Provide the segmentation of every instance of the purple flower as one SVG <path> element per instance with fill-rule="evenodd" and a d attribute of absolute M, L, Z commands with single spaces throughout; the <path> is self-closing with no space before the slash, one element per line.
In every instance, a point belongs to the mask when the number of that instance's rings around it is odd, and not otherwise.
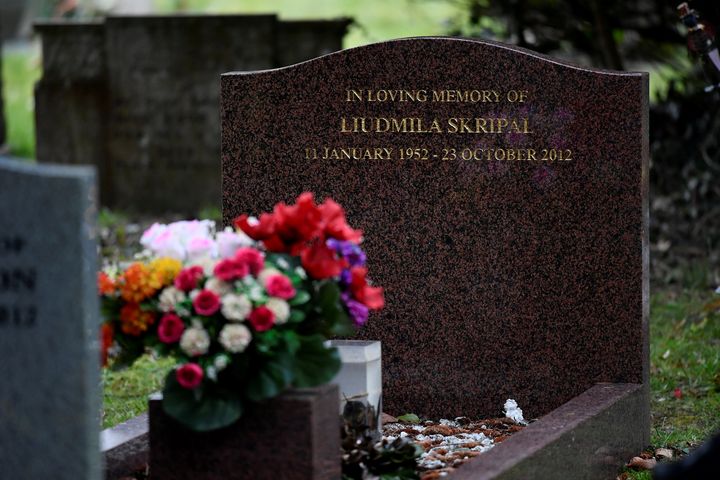
<path fill-rule="evenodd" d="M 367 322 L 369 311 L 367 307 L 361 303 L 354 300 L 347 298 L 349 299 L 345 299 L 345 303 L 348 309 L 351 318 L 354 324 L 359 327 L 363 326 Z"/>
<path fill-rule="evenodd" d="M 344 247 L 342 253 L 352 267 L 360 266 L 364 266 L 366 261 L 366 255 L 358 246 L 350 243 L 347 247 Z"/>
<path fill-rule="evenodd" d="M 364 266 L 366 261 L 366 255 L 360 247 L 354 243 L 349 241 L 342 241 L 332 238 L 327 240 L 326 244 L 329 248 L 334 250 L 345 259 L 347 260 L 351 267 Z"/>
<path fill-rule="evenodd" d="M 345 269 L 341 272 L 340 279 L 340 283 L 342 287 L 346 288 L 350 285 L 352 277 L 351 271 L 349 269 Z"/>
<path fill-rule="evenodd" d="M 331 249 L 337 251 L 335 252 L 340 253 L 341 249 L 340 248 L 340 244 L 344 242 L 342 242 L 334 238 L 329 238 L 326 242 L 327 247 Z"/>

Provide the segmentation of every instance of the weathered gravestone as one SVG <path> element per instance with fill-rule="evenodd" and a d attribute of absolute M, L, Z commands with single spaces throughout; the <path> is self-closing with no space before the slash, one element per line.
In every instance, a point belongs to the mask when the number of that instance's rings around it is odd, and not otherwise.
<path fill-rule="evenodd" d="M 0 392 L 0 477 L 11 479 L 37 480 L 55 479 L 92 480 L 100 477 L 99 430 L 99 353 L 97 344 L 99 315 L 95 284 L 97 255 L 93 225 L 96 213 L 94 202 L 94 173 L 91 168 L 46 166 L 41 167 L 0 159 L 0 322 L 0 371 L 4 380 Z"/>
<path fill-rule="evenodd" d="M 529 419 L 545 415 L 599 383 L 608 382 L 633 385 L 593 389 L 553 418 L 587 419 L 588 404 L 607 411 L 620 397 L 633 399 L 608 425 L 623 427 L 631 448 L 643 448 L 649 437 L 647 312 L 648 308 L 647 240 L 648 74 L 583 69 L 525 50 L 488 42 L 454 39 L 422 38 L 393 41 L 349 50 L 283 69 L 223 75 L 221 96 L 224 221 L 228 224 L 238 213 L 267 211 L 279 200 L 292 201 L 302 190 L 333 198 L 346 207 L 352 224 L 365 230 L 370 276 L 386 289 L 386 308 L 371 320 L 361 337 L 383 341 L 383 409 L 394 415 L 411 412 L 432 417 L 497 416 L 506 398 L 515 398 Z"/>
<path fill-rule="evenodd" d="M 85 23 L 51 21 L 35 24 L 43 43 L 43 76 L 36 88 L 37 159 L 42 162 L 95 165 L 99 168 L 102 204 L 123 209 L 151 213 L 170 211 L 196 214 L 203 206 L 218 205 L 220 197 L 219 130 L 218 106 L 220 73 L 230 70 L 254 70 L 291 64 L 340 49 L 349 20 L 283 22 L 273 15 L 250 16 L 109 16 L 104 21 Z"/>

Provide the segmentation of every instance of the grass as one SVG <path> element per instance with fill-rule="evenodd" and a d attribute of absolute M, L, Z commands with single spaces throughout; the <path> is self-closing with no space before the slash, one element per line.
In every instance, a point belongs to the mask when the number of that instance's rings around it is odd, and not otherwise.
<path fill-rule="evenodd" d="M 720 347 L 720 296 L 708 291 L 692 290 L 679 292 L 667 290 L 653 295 L 651 301 L 651 369 L 650 373 L 652 426 L 650 451 L 662 447 L 670 448 L 681 454 L 686 453 L 720 430 Z M 629 480 L 645 480 L 651 478 L 649 473 L 627 470 Z"/>
<path fill-rule="evenodd" d="M 132 367 L 122 371 L 115 372 L 105 369 L 102 374 L 103 392 L 103 428 L 108 428 L 125 421 L 147 410 L 147 398 L 149 394 L 161 390 L 164 378 L 173 365 L 173 360 L 165 358 L 161 359 L 156 359 L 149 355 L 144 355 Z"/>
<path fill-rule="evenodd" d="M 2 66 L 4 107 L 7 131 L 7 141 L 11 154 L 18 157 L 35 158 L 34 98 L 33 88 L 41 73 L 39 55 L 36 49 L 29 50 L 25 49 L 20 50 L 17 49 L 2 53 Z"/>

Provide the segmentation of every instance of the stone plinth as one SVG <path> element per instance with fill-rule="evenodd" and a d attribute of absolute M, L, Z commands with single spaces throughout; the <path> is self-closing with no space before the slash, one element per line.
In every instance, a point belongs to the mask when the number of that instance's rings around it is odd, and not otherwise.
<path fill-rule="evenodd" d="M 191 432 L 164 414 L 160 400 L 151 400 L 149 405 L 150 431 L 150 477 L 157 480 L 229 480 L 250 478 L 264 480 L 284 479 L 289 480 L 335 480 L 340 478 L 340 422 L 338 412 L 338 391 L 336 385 L 327 385 L 317 388 L 292 390 L 245 413 L 238 423 L 224 429 L 205 433 Z"/>

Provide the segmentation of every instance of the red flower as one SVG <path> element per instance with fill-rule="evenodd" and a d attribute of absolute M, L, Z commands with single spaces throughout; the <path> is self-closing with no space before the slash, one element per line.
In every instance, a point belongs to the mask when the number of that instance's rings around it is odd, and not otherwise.
<path fill-rule="evenodd" d="M 362 236 L 362 231 L 352 229 L 347 223 L 344 210 L 338 203 L 328 197 L 319 208 L 321 212 L 324 225 L 324 230 L 325 236 L 341 240 L 350 241 L 358 244 Z"/>
<path fill-rule="evenodd" d="M 250 272 L 250 267 L 245 263 L 243 263 L 235 259 L 224 259 L 217 263 L 213 271 L 214 275 L 224 281 L 229 282 L 246 276 Z"/>
<path fill-rule="evenodd" d="M 101 328 L 101 356 L 102 366 L 106 366 L 108 358 L 108 350 L 112 345 L 114 338 L 114 330 L 112 325 L 104 323 Z"/>
<path fill-rule="evenodd" d="M 189 389 L 193 389 L 199 386 L 204 376 L 203 369 L 198 364 L 192 363 L 187 363 L 180 367 L 176 371 L 176 378 L 179 384 L 184 388 Z"/>
<path fill-rule="evenodd" d="M 307 242 L 317 237 L 320 233 L 322 217 L 320 210 L 314 201 L 313 194 L 309 192 L 304 192 L 297 199 L 295 205 L 289 206 L 283 203 L 277 204 L 274 209 L 274 217 L 276 225 L 276 233 L 282 238 L 286 245 L 290 245 Z"/>
<path fill-rule="evenodd" d="M 179 341 L 185 328 L 183 321 L 175 314 L 171 313 L 167 313 L 162 317 L 158 326 L 158 337 L 161 342 L 166 343 L 174 343 Z"/>
<path fill-rule="evenodd" d="M 254 240 L 264 240 L 275 234 L 275 220 L 272 214 L 266 213 L 262 213 L 257 223 L 250 223 L 248 215 L 244 214 L 235 219 L 234 225 Z"/>
<path fill-rule="evenodd" d="M 98 288 L 101 295 L 111 295 L 115 293 L 117 287 L 115 283 L 107 274 L 103 272 L 99 272 L 97 280 Z"/>
<path fill-rule="evenodd" d="M 260 306 L 252 311 L 248 319 L 249 322 L 253 327 L 256 331 L 260 332 L 268 330 L 274 325 L 275 321 L 275 315 L 271 310 L 264 306 Z"/>
<path fill-rule="evenodd" d="M 219 310 L 221 305 L 219 296 L 210 290 L 201 290 L 193 301 L 193 306 L 198 314 L 206 316 L 210 316 L 214 314 Z"/>
<path fill-rule="evenodd" d="M 237 250 L 234 258 L 237 261 L 248 266 L 250 271 L 253 275 L 257 275 L 264 267 L 264 259 L 262 254 L 256 249 L 248 247 L 244 247 Z"/>
<path fill-rule="evenodd" d="M 676 399 L 681 399 L 682 397 L 682 392 L 681 388 L 677 387 L 679 388 L 675 388 L 673 394 Z"/>
<path fill-rule="evenodd" d="M 303 267 L 312 278 L 317 279 L 322 279 L 339 276 L 342 271 L 347 265 L 347 261 L 337 256 L 335 252 L 323 243 L 315 242 L 312 246 L 304 249 L 300 254 Z"/>
<path fill-rule="evenodd" d="M 286 300 L 293 298 L 296 293 L 291 281 L 287 276 L 280 274 L 276 274 L 268 277 L 265 283 L 265 286 L 269 295 Z"/>
<path fill-rule="evenodd" d="M 363 267 L 353 267 L 351 270 L 351 280 L 350 289 L 355 299 L 370 309 L 376 310 L 384 307 L 384 302 L 383 289 L 380 287 L 372 287 L 368 285 L 366 277 L 367 273 L 367 268 Z"/>
<path fill-rule="evenodd" d="M 174 282 L 175 287 L 183 291 L 188 292 L 196 288 L 198 282 L 204 273 L 202 267 L 198 266 L 193 266 L 180 271 Z"/>

